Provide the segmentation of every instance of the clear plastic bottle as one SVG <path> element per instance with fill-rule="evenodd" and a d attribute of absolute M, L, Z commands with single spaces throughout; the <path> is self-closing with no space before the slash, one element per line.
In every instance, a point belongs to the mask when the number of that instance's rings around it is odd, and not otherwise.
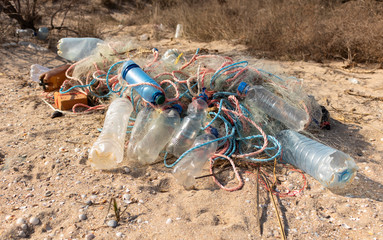
<path fill-rule="evenodd" d="M 200 98 L 197 98 L 189 104 L 187 113 L 189 114 L 182 120 L 180 127 L 176 131 L 169 143 L 167 147 L 167 152 L 172 154 L 177 157 L 181 156 L 183 153 L 191 147 L 201 129 L 203 122 L 206 118 L 207 110 L 208 107 L 207 102 Z"/>
<path fill-rule="evenodd" d="M 58 55 L 68 60 L 73 61 L 78 61 L 82 59 L 91 55 L 93 51 L 97 48 L 98 44 L 100 44 L 104 42 L 100 39 L 96 38 L 63 38 L 59 40 L 57 48 L 58 48 Z"/>
<path fill-rule="evenodd" d="M 213 156 L 217 148 L 217 142 L 211 143 L 196 149 L 190 152 L 182 159 L 180 161 L 173 170 L 173 174 L 179 184 L 183 185 L 185 188 L 189 188 L 193 186 L 196 182 L 195 178 L 201 175 L 204 166 L 210 157 Z M 211 134 L 204 134 L 197 137 L 192 147 L 194 147 L 213 140 L 217 138 Z"/>
<path fill-rule="evenodd" d="M 153 117 L 154 113 L 156 113 L 152 107 L 148 106 L 146 106 L 140 110 L 136 117 L 135 123 L 131 133 L 129 142 L 127 150 L 127 157 L 128 159 L 133 161 L 137 160 L 136 147 L 138 142 L 144 137 L 147 132 L 149 124 Z"/>
<path fill-rule="evenodd" d="M 127 127 L 128 123 L 133 107 L 131 103 L 128 99 L 124 98 L 118 98 L 112 102 L 107 111 L 102 132 L 92 147 L 89 154 L 89 160 L 93 168 L 98 169 L 110 169 L 116 167 L 118 163 L 123 162 L 124 145 Z"/>
<path fill-rule="evenodd" d="M 126 80 L 129 84 L 148 83 L 155 85 L 159 87 L 161 86 L 148 75 L 133 61 L 129 60 L 129 61 L 125 62 L 122 68 L 121 74 L 122 78 Z M 163 93 L 159 90 L 152 86 L 146 85 L 142 85 L 133 87 L 138 93 L 141 97 L 145 99 L 145 100 L 154 104 L 161 104 L 165 102 L 165 97 Z"/>
<path fill-rule="evenodd" d="M 136 149 L 136 153 L 138 157 L 138 162 L 143 165 L 148 164 L 154 163 L 159 155 L 161 151 L 167 144 L 171 138 L 175 130 L 178 126 L 180 122 L 180 118 L 179 114 L 177 110 L 173 108 L 163 111 L 157 118 L 153 120 L 149 126 L 146 135 L 142 139 L 137 145 Z"/>
<path fill-rule="evenodd" d="M 340 151 L 320 143 L 291 130 L 283 130 L 277 135 L 277 139 L 280 141 L 283 149 L 283 160 L 306 172 L 317 180 L 326 187 L 331 188 L 335 188 L 344 187 L 346 183 L 351 182 L 356 174 L 358 168 L 353 159 L 348 155 Z"/>
<path fill-rule="evenodd" d="M 282 99 L 260 85 L 256 85 L 252 86 L 244 82 L 243 82 L 238 86 L 238 91 L 246 95 L 245 101 L 251 108 L 254 107 L 259 109 L 269 116 L 281 122 L 289 128 L 298 131 L 302 131 L 305 127 L 309 120 L 309 116 L 305 111 L 290 105 Z"/>

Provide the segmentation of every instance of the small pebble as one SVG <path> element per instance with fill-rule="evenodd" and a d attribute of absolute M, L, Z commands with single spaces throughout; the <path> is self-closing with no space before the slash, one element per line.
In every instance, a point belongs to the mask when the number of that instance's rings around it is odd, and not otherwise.
<path fill-rule="evenodd" d="M 251 203 L 251 200 L 246 200 L 246 203 Z"/>
<path fill-rule="evenodd" d="M 139 199 L 139 203 L 142 204 L 145 202 L 141 199 L 140 201 Z"/>
<path fill-rule="evenodd" d="M 126 167 L 124 167 L 124 172 L 127 174 L 131 172 L 130 168 Z"/>
<path fill-rule="evenodd" d="M 107 226 L 114 228 L 117 227 L 117 223 L 118 225 L 117 221 L 114 220 L 110 220 L 107 222 Z"/>
<path fill-rule="evenodd" d="M 21 227 L 23 230 L 27 230 L 28 229 L 28 225 L 26 224 L 22 224 Z"/>
<path fill-rule="evenodd" d="M 19 231 L 18 234 L 19 237 L 24 238 L 27 236 L 25 232 L 23 231 Z"/>
<path fill-rule="evenodd" d="M 136 220 L 138 224 L 142 223 L 142 219 L 140 218 L 139 218 Z"/>
<path fill-rule="evenodd" d="M 26 223 L 26 220 L 23 218 L 19 218 L 16 220 L 16 224 L 19 225 L 21 225 Z"/>
<path fill-rule="evenodd" d="M 85 237 L 86 240 L 91 240 L 95 238 L 96 236 L 95 235 L 91 233 L 92 234 L 87 234 Z"/>
<path fill-rule="evenodd" d="M 11 220 L 9 219 L 13 218 L 13 215 L 7 215 L 5 218 L 6 221 Z"/>
<path fill-rule="evenodd" d="M 117 232 L 116 235 L 117 237 L 121 238 L 123 235 L 123 233 L 121 232 Z"/>
<path fill-rule="evenodd" d="M 84 202 L 86 203 L 85 204 L 90 206 L 91 205 L 93 204 L 92 200 L 88 200 Z"/>
<path fill-rule="evenodd" d="M 86 220 L 87 219 L 87 215 L 85 214 L 80 214 L 79 216 L 79 220 Z"/>
<path fill-rule="evenodd" d="M 171 224 L 172 222 L 172 220 L 173 219 L 169 218 L 166 220 L 166 224 Z"/>
<path fill-rule="evenodd" d="M 29 221 L 30 224 L 34 225 L 38 225 L 40 222 L 39 218 L 35 217 L 31 217 Z"/>

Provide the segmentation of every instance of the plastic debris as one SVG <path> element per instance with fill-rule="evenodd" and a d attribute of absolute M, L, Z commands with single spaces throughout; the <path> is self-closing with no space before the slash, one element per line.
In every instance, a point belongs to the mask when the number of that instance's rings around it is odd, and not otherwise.
<path fill-rule="evenodd" d="M 45 67 L 38 64 L 33 64 L 32 66 L 31 64 L 30 77 L 31 81 L 38 82 L 40 82 L 40 77 L 42 74 L 47 72 L 50 71 L 50 68 Z"/>
<path fill-rule="evenodd" d="M 309 174 L 326 187 L 331 188 L 337 188 L 344 187 L 347 183 L 352 181 L 356 174 L 358 168 L 353 159 L 348 155 L 340 151 L 320 143 L 291 130 L 285 130 L 276 136 L 281 143 L 284 151 L 283 156 L 283 160 L 293 165 Z"/>
<path fill-rule="evenodd" d="M 110 169 L 116 167 L 117 164 L 123 161 L 124 150 L 124 146 L 126 131 L 127 126 L 130 115 L 133 109 L 131 102 L 125 98 L 119 98 L 114 100 L 107 111 L 102 132 L 92 147 L 89 154 L 89 160 L 93 168 L 98 169 Z"/>
<path fill-rule="evenodd" d="M 46 92 L 51 92 L 59 89 L 62 85 L 66 79 L 66 72 L 70 65 L 62 65 L 62 66 L 55 68 L 44 73 L 40 75 L 40 84 Z"/>
<path fill-rule="evenodd" d="M 181 24 L 177 24 L 176 28 L 175 37 L 177 39 L 182 37 L 183 35 L 183 25 Z"/>
<path fill-rule="evenodd" d="M 58 48 L 58 55 L 68 60 L 73 61 L 78 61 L 92 54 L 93 50 L 95 50 L 98 44 L 102 43 L 104 42 L 100 39 L 96 38 L 63 38 L 59 40 L 57 48 Z"/>

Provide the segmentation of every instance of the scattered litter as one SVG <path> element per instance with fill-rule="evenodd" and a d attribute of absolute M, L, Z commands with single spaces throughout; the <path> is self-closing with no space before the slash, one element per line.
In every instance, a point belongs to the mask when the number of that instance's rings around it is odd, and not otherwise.
<path fill-rule="evenodd" d="M 177 24 L 176 28 L 175 37 L 177 39 L 182 37 L 183 35 L 183 25 L 181 24 Z"/>
<path fill-rule="evenodd" d="M 140 41 L 148 41 L 150 39 L 148 34 L 142 34 L 139 38 Z"/>
<path fill-rule="evenodd" d="M 349 81 L 350 82 L 354 84 L 358 84 L 360 82 L 355 78 L 350 78 L 348 79 Z"/>

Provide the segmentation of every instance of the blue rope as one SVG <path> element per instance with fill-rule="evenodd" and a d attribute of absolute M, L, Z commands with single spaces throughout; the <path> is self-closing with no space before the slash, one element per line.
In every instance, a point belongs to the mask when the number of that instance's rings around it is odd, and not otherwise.
<path fill-rule="evenodd" d="M 170 168 L 174 166 L 188 154 L 192 151 L 194 151 L 194 150 L 202 147 L 217 141 L 225 140 L 234 136 L 235 130 L 233 127 L 232 131 L 233 132 L 229 135 L 219 138 L 213 140 L 202 144 L 200 144 L 191 148 L 183 153 L 175 162 L 171 164 L 167 164 L 166 159 L 165 157 L 164 162 L 164 163 L 166 167 Z"/>

